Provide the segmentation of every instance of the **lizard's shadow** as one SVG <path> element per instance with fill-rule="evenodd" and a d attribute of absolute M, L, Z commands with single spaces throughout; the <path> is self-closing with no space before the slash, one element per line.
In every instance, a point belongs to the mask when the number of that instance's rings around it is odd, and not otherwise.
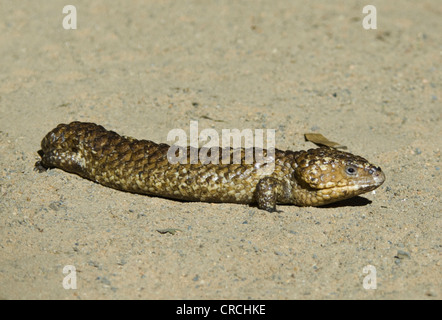
<path fill-rule="evenodd" d="M 372 203 L 372 201 L 366 198 L 360 196 L 356 196 L 354 197 L 349 199 L 343 200 L 329 204 L 320 206 L 317 206 L 317 208 L 331 208 L 350 207 L 358 207 L 365 206 Z M 281 208 L 292 206 L 294 206 L 290 204 L 278 204 L 277 206 Z M 248 205 L 251 207 L 258 208 L 258 205 L 255 203 L 251 204 Z M 277 212 L 285 212 L 282 210 L 277 210 Z"/>
<path fill-rule="evenodd" d="M 356 207 L 365 206 L 372 203 L 372 201 L 366 198 L 359 196 L 357 196 L 352 198 L 340 201 L 325 205 L 321 206 L 318 207 L 321 208 L 331 208 L 348 207 L 346 206 L 352 207 Z"/>
<path fill-rule="evenodd" d="M 329 204 L 320 206 L 317 206 L 317 208 L 331 208 L 350 207 L 358 207 L 365 206 L 372 203 L 372 201 L 366 198 L 360 196 L 356 196 L 354 197 L 349 199 L 343 200 Z M 279 204 L 280 207 L 289 206 L 291 205 L 289 204 Z M 257 207 L 257 205 L 253 205 L 251 206 Z"/>

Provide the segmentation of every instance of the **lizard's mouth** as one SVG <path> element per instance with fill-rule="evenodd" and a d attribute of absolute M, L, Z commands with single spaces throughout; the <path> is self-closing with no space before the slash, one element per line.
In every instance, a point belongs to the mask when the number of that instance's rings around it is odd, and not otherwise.
<path fill-rule="evenodd" d="M 372 191 L 379 187 L 385 180 L 385 177 L 382 173 L 383 179 L 379 178 L 379 182 L 375 184 L 373 183 L 361 184 L 327 188 L 311 190 L 305 194 L 304 199 L 304 206 L 320 206 L 344 200 L 363 194 L 367 192 Z"/>

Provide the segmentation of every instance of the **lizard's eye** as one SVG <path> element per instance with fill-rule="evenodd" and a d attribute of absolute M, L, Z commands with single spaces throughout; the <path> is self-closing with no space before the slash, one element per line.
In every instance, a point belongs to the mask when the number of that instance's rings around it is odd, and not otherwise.
<path fill-rule="evenodd" d="M 357 174 L 357 169 L 353 166 L 347 166 L 345 169 L 346 174 L 353 176 Z"/>

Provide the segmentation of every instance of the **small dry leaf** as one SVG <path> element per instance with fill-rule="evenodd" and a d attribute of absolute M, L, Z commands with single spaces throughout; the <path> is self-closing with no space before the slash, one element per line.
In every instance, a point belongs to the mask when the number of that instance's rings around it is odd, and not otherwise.
<path fill-rule="evenodd" d="M 347 147 L 335 142 L 329 140 L 321 134 L 319 133 L 307 133 L 304 135 L 306 140 L 314 143 L 319 146 L 325 146 L 338 149 L 347 149 Z"/>
<path fill-rule="evenodd" d="M 168 228 L 166 229 L 157 229 L 156 231 L 162 234 L 171 233 L 169 234 L 175 235 L 177 231 L 182 232 L 182 230 L 174 228 Z"/>

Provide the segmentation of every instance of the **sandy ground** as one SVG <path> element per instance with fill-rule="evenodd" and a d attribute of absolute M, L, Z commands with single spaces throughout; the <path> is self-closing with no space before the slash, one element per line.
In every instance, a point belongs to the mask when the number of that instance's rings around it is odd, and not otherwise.
<path fill-rule="evenodd" d="M 377 9 L 377 30 L 365 30 L 362 26 L 364 1 L 175 1 L 75 1 L 78 19 L 78 30 L 63 30 L 63 1 L 1 1 L 0 16 L 0 298 L 7 299 L 227 299 L 442 299 L 441 235 L 441 46 L 442 14 L 439 0 L 389 2 L 372 0 Z M 294 150 L 314 147 L 303 139 L 304 132 L 319 132 L 383 168 L 388 179 L 376 192 L 326 208 L 279 207 L 283 211 L 272 215 L 247 205 L 188 203 L 119 192 L 56 169 L 39 174 L 33 170 L 42 137 L 58 124 L 75 120 L 95 122 L 125 135 L 167 143 L 167 132 L 178 127 L 188 132 L 190 120 L 199 120 L 199 129 L 276 129 L 277 148 Z M 77 290 L 63 288 L 64 269 L 68 264 L 76 268 Z M 364 289 L 364 270 L 367 265 L 375 267 L 377 289 Z M 157 229 L 178 228 L 177 234 L 160 234 Z"/>

